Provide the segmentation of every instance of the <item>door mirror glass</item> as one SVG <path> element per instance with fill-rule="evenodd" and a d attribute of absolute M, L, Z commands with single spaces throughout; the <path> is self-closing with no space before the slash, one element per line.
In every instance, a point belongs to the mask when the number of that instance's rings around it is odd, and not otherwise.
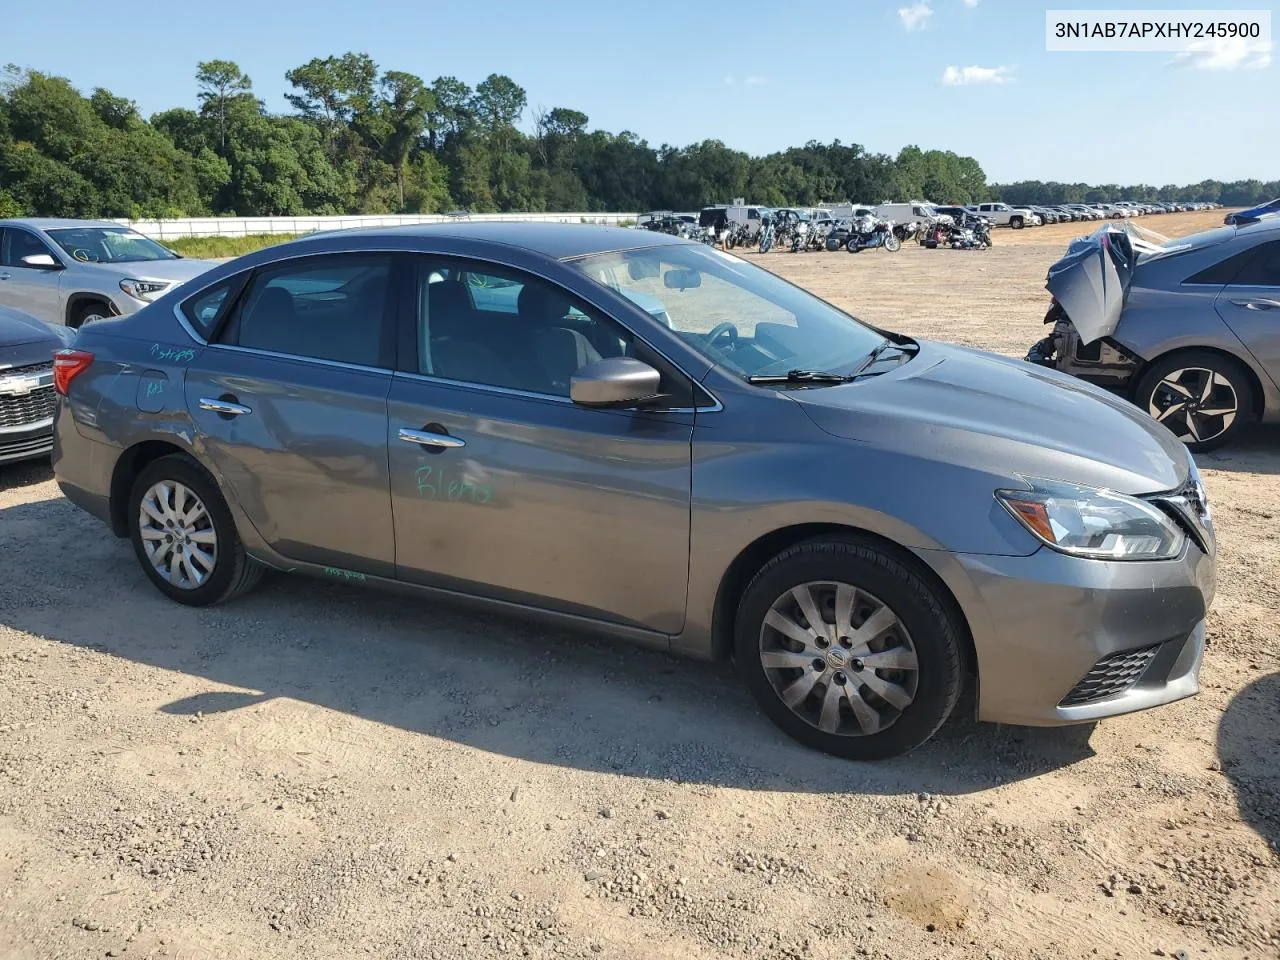
<path fill-rule="evenodd" d="M 23 256 L 20 261 L 24 266 L 42 269 L 56 269 L 60 266 L 51 254 L 44 253 Z"/>
<path fill-rule="evenodd" d="M 647 364 L 630 357 L 614 357 L 593 362 L 578 369 L 570 381 L 570 398 L 574 403 L 591 407 L 608 407 L 631 406 L 659 396 L 660 376 L 659 371 Z"/>

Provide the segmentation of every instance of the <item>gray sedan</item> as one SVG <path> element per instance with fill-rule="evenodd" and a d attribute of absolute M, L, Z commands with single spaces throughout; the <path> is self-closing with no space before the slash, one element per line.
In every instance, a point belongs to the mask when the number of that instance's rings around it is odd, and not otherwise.
<path fill-rule="evenodd" d="M 90 325 L 56 360 L 55 476 L 68 497 L 129 541 L 144 573 L 166 597 L 194 607 L 226 600 L 252 587 L 266 569 L 304 574 L 332 582 L 383 585 L 538 618 L 694 657 L 733 656 L 764 711 L 788 734 L 821 750 L 862 760 L 896 755 L 926 741 L 951 713 L 966 681 L 977 681 L 980 719 L 1038 725 L 1089 721 L 1194 695 L 1214 585 L 1214 532 L 1203 490 L 1186 449 L 1147 416 L 1103 391 L 1028 364 L 876 329 L 731 254 L 661 234 L 587 226 L 471 223 L 329 234 L 268 249 L 226 264 L 135 314 Z"/>
<path fill-rule="evenodd" d="M 1253 421 L 1280 422 L 1280 221 L 1261 221 L 1238 226 L 1227 226 L 1171 241 L 1148 242 L 1150 234 L 1130 226 L 1109 226 L 1072 243 L 1066 255 L 1049 270 L 1047 286 L 1054 299 L 1044 322 L 1054 326 L 1051 334 L 1034 345 L 1026 358 L 1102 386 L 1131 400 L 1197 452 L 1224 444 Z"/>

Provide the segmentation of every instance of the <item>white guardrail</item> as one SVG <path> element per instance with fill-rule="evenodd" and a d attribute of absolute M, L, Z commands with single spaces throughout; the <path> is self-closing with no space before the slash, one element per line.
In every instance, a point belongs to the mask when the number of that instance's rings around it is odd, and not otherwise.
<path fill-rule="evenodd" d="M 637 219 L 638 214 L 616 213 L 568 213 L 501 213 L 454 216 L 441 214 L 425 215 L 372 215 L 273 217 L 217 217 L 156 220 L 116 220 L 145 235 L 158 240 L 170 240 L 182 237 L 241 236 L 263 234 L 303 234 L 311 232 L 366 227 L 381 227 L 466 221 L 497 221 L 587 223 L 615 225 L 622 221 Z"/>

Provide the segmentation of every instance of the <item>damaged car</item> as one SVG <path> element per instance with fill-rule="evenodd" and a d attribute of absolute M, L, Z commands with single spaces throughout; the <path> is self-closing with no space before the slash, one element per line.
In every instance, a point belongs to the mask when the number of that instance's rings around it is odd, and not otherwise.
<path fill-rule="evenodd" d="M 1066 254 L 1049 269 L 1046 286 L 1053 299 L 1044 320 L 1053 330 L 1030 349 L 1026 360 L 1065 372 L 1124 396 L 1170 430 L 1195 453 L 1223 445 L 1253 422 L 1280 422 L 1280 220 L 1266 220 L 1240 225 L 1232 225 L 1173 240 L 1129 224 L 1108 226 L 1072 242 Z"/>

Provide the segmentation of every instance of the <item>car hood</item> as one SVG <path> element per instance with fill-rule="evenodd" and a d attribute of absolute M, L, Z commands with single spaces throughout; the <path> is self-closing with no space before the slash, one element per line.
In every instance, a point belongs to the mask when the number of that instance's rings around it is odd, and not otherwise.
<path fill-rule="evenodd" d="M 13 309 L 0 306 L 0 348 L 32 343 L 55 342 L 60 346 L 61 340 L 57 332 L 43 321 Z"/>
<path fill-rule="evenodd" d="M 79 263 L 76 268 L 103 274 L 118 279 L 157 280 L 168 281 L 178 286 L 208 271 L 217 265 L 212 261 L 182 258 L 171 260 L 135 261 L 112 263 Z"/>
<path fill-rule="evenodd" d="M 845 385 L 797 390 L 789 393 L 819 428 L 834 436 L 900 450 L 916 458 L 942 460 L 1010 478 L 1021 476 L 1062 480 L 1136 495 L 1177 489 L 1187 479 L 1190 458 L 1180 440 L 1141 411 L 1101 389 L 1044 367 L 959 347 L 921 341 L 919 352 L 913 359 L 887 374 Z"/>
<path fill-rule="evenodd" d="M 1126 231 L 1115 227 L 1103 227 L 1088 236 L 1071 241 L 1066 254 L 1051 266 L 1048 272 L 1046 287 L 1074 325 L 1083 345 L 1113 334 L 1118 325 L 1137 260 L 1138 253 Z"/>
<path fill-rule="evenodd" d="M 59 331 L 37 319 L 9 308 L 0 307 L 0 380 L 4 377 L 6 369 L 50 362 L 54 350 L 68 344 L 71 340 L 63 338 Z"/>

